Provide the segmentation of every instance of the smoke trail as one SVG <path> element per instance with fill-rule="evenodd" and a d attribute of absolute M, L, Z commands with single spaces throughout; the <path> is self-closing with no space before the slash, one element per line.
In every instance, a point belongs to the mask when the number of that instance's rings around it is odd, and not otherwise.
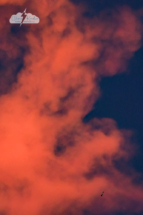
<path fill-rule="evenodd" d="M 26 33 L 20 35 L 21 40 L 12 35 L 6 36 L 7 40 L 3 38 L 4 44 L 0 44 L 1 49 L 7 57 L 3 64 L 6 76 L 3 80 L 4 85 L 1 90 L 0 104 L 0 149 L 1 153 L 0 160 L 0 206 L 1 214 L 18 215 L 57 215 L 67 214 L 80 215 L 92 212 L 98 214 L 110 214 L 116 210 L 137 212 L 142 210 L 142 187 L 132 184 L 132 176 L 123 175 L 114 166 L 113 159 L 123 157 L 127 159 L 130 155 L 127 151 L 129 145 L 122 131 L 118 130 L 115 122 L 110 119 L 95 119 L 85 125 L 82 121 L 83 117 L 90 111 L 93 105 L 100 95 L 98 80 L 103 75 L 114 75 L 125 70 L 127 61 L 140 46 L 141 35 L 140 30 L 140 24 L 133 12 L 127 7 L 120 8 L 109 17 L 104 13 L 92 19 L 84 18 L 82 14 L 82 9 L 73 5 L 67 1 L 55 1 L 55 6 L 52 2 L 49 9 L 47 1 L 35 1 L 35 3 L 29 3 L 29 7 L 40 15 L 40 21 L 39 25 L 29 27 Z M 17 60 L 19 55 L 23 58 L 23 65 L 15 75 Z M 5 67 L 10 61 L 15 61 L 12 68 Z M 6 1 L 0 3 L 18 3 L 18 1 Z M 23 47 L 27 48 L 24 53 L 20 52 Z M 8 26 L 4 33 L 10 32 Z M 11 87 L 7 82 L 10 77 Z M 1 60 L 5 59 L 4 55 L 1 55 Z M 104 197 L 100 197 L 104 189 Z M 2 23 L 0 28 L 4 29 Z M 9 18 L 4 16 L 4 20 Z"/>

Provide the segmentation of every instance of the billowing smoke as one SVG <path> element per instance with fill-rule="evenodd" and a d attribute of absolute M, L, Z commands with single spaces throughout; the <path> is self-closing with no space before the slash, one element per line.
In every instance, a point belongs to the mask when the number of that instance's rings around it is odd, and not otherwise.
<path fill-rule="evenodd" d="M 115 167 L 113 160 L 121 158 L 128 159 L 133 153 L 133 149 L 129 142 L 130 131 L 120 131 L 112 119 L 94 119 L 87 123 L 83 123 L 84 116 L 90 111 L 100 95 L 99 81 L 102 76 L 110 76 L 125 71 L 128 60 L 140 46 L 141 36 L 139 21 L 129 7 L 122 7 L 110 14 L 103 12 L 97 17 L 91 18 L 83 16 L 84 8 L 73 4 L 67 1 L 35 1 L 31 3 L 15 0 L 0 1 L 1 6 L 0 10 L 2 15 L 0 42 L 0 58 L 1 62 L 0 85 L 0 153 L 0 214 L 17 215 L 58 215 L 111 214 L 119 210 L 129 212 L 133 211 L 138 212 L 142 210 L 143 188 L 132 183 L 133 178 L 137 174 L 132 171 L 130 176 L 122 173 Z M 26 8 L 40 17 L 40 23 L 36 25 L 11 26 L 8 22 L 11 15 Z M 19 5 L 24 4 L 22 9 Z"/>

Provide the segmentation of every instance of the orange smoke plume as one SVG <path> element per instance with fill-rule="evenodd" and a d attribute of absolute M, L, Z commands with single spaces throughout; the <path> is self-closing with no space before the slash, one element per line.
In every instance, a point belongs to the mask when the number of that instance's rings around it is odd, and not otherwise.
<path fill-rule="evenodd" d="M 132 182 L 133 176 L 128 177 L 116 169 L 113 163 L 113 159 L 123 157 L 127 160 L 130 155 L 126 152 L 129 145 L 123 131 L 118 130 L 115 122 L 110 119 L 95 119 L 85 125 L 81 119 L 91 110 L 93 105 L 100 95 L 98 79 L 103 75 L 111 76 L 125 70 L 127 61 L 140 46 L 141 35 L 139 22 L 133 12 L 128 7 L 120 8 L 109 17 L 104 13 L 92 19 L 82 17 L 82 9 L 66 1 L 48 1 L 36 1 L 29 4 L 29 11 L 36 11 L 40 19 L 40 23 L 26 28 L 26 32 L 20 30 L 19 37 L 13 34 L 7 35 L 11 26 L 7 27 L 4 33 L 7 39 L 0 35 L 1 58 L 5 73 L 2 80 L 0 103 L 0 149 L 1 153 L 0 160 L 0 214 L 19 215 L 82 215 L 91 211 L 95 214 L 111 214 L 117 210 L 138 212 L 142 210 L 143 188 L 135 186 Z M 19 1 L 7 1 L 0 2 L 0 4 L 19 4 Z M 9 19 L 6 14 L 2 16 L 4 20 Z M 17 64 L 20 71 L 15 74 Z M 23 58 L 23 68 L 21 64 L 20 57 Z M 2 31 L 5 26 L 1 25 Z M 21 0 L 20 4 L 25 3 Z"/>

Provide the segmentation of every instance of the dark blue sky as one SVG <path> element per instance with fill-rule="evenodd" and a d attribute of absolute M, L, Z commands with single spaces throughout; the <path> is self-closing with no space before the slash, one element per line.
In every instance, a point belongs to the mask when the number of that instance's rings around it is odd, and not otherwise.
<path fill-rule="evenodd" d="M 108 117 L 114 119 L 117 123 L 118 129 L 130 129 L 134 132 L 131 140 L 138 148 L 137 153 L 128 161 L 124 161 L 116 162 L 115 164 L 118 169 L 122 171 L 126 171 L 127 175 L 131 167 L 134 169 L 139 173 L 140 173 L 140 177 L 136 179 L 135 183 L 143 183 L 143 43 L 141 47 L 128 62 L 127 70 L 124 73 L 110 77 L 104 77 L 100 82 L 100 86 L 102 94 L 98 101 L 95 104 L 92 111 L 88 114 L 83 119 L 85 123 L 96 117 L 100 118 L 104 117 Z M 82 0 L 87 6 L 87 12 L 84 14 L 87 16 L 92 16 L 97 15 L 101 11 L 108 8 L 115 8 L 121 5 L 129 5 L 134 11 L 138 11 L 139 9 L 143 8 L 143 1 L 139 0 L 138 1 L 130 0 L 119 0 L 115 1 L 103 0 L 99 1 L 93 0 Z M 71 2 L 78 3 L 82 2 L 80 0 L 76 1 L 76 0 Z M 127 213 L 117 213 L 117 215 L 124 215 Z M 135 213 L 131 215 L 139 215 L 143 213 L 135 214 Z M 143 21 L 143 17 L 140 17 L 141 21 Z M 124 168 L 121 167 L 124 166 Z"/>
<path fill-rule="evenodd" d="M 117 1 L 111 0 L 69 0 L 72 2 L 76 4 L 82 3 L 86 3 L 85 4 L 87 7 L 88 12 L 91 12 L 91 10 L 94 14 L 108 8 L 114 8 L 118 6 L 126 5 L 130 6 L 133 10 L 139 9 L 143 7 L 143 1 L 141 0 L 115 0 Z"/>
<path fill-rule="evenodd" d="M 102 95 L 99 99 L 95 104 L 93 109 L 86 117 L 85 115 L 84 121 L 86 122 L 95 117 L 100 117 L 98 118 L 107 117 L 112 118 L 116 121 L 119 128 L 122 129 L 130 129 L 134 131 L 134 135 L 135 141 L 139 146 L 139 150 L 135 157 L 130 161 L 130 165 L 133 165 L 136 170 L 143 173 L 143 42 L 141 47 L 134 55 L 129 61 L 126 71 L 122 74 L 111 77 L 106 77 L 101 80 L 100 85 Z M 141 0 L 135 1 L 137 0 L 115 0 L 117 1 L 109 0 L 70 0 L 76 4 L 83 3 L 83 1 L 86 6 L 87 10 L 88 11 L 84 14 L 88 16 L 96 15 L 107 8 L 110 9 L 116 8 L 122 5 L 127 5 L 131 7 L 135 12 L 143 8 L 143 1 Z M 140 17 L 141 21 L 143 20 L 143 17 Z"/>
<path fill-rule="evenodd" d="M 86 116 L 85 115 L 84 121 L 88 121 L 94 117 L 100 117 L 98 118 L 107 117 L 112 118 L 116 121 L 119 128 L 122 129 L 130 129 L 134 131 L 134 136 L 135 140 L 139 145 L 140 149 L 130 164 L 134 166 L 137 171 L 143 172 L 143 59 L 143 47 L 136 52 L 134 56 L 129 62 L 128 67 L 126 72 L 116 76 L 103 78 L 100 83 L 101 90 L 103 95 L 99 99 L 94 106 L 93 110 Z"/>

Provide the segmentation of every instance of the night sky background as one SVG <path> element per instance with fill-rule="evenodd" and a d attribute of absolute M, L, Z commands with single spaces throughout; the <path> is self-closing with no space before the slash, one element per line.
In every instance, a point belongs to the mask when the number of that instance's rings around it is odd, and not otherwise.
<path fill-rule="evenodd" d="M 143 40 L 142 45 L 140 49 L 134 53 L 134 56 L 128 61 L 128 65 L 126 70 L 121 74 L 111 77 L 103 77 L 100 84 L 102 95 L 99 99 L 95 104 L 92 111 L 84 117 L 83 121 L 86 123 L 92 119 L 92 118 L 96 117 L 100 118 L 105 117 L 113 118 L 117 123 L 119 129 L 130 129 L 134 131 L 133 137 L 135 142 L 139 147 L 138 152 L 127 164 L 129 167 L 133 167 L 137 171 L 143 174 Z M 98 14 L 103 10 L 107 10 L 109 11 L 123 5 L 127 5 L 131 7 L 134 11 L 138 11 L 138 10 L 143 8 L 143 2 L 140 0 L 136 1 L 132 0 L 131 1 L 125 0 L 109 1 L 107 0 L 95 1 L 83 1 L 87 6 L 88 10 L 87 11 L 87 16 L 92 16 Z M 82 1 L 71 1 L 77 4 Z M 143 24 L 143 16 L 140 17 Z"/>
<path fill-rule="evenodd" d="M 99 99 L 94 105 L 92 111 L 85 116 L 83 120 L 85 123 L 89 122 L 92 118 L 96 117 L 101 118 L 106 117 L 114 119 L 117 123 L 119 129 L 129 129 L 133 131 L 132 141 L 135 143 L 138 148 L 137 153 L 128 161 L 123 160 L 119 163 L 115 162 L 116 167 L 121 171 L 124 171 L 127 175 L 130 171 L 128 170 L 133 167 L 140 175 L 136 182 L 141 184 L 143 180 L 143 40 L 142 45 L 140 49 L 134 53 L 134 55 L 128 62 L 127 68 L 124 73 L 111 77 L 103 77 L 100 82 L 100 86 L 102 95 Z M 83 15 L 91 17 L 99 14 L 102 10 L 106 10 L 110 13 L 111 10 L 120 7 L 118 6 L 126 5 L 130 6 L 133 10 L 138 12 L 139 9 L 143 9 L 143 1 L 139 0 L 138 1 L 132 0 L 119 0 L 115 1 L 103 0 L 99 1 L 93 0 L 85 1 L 87 0 L 79 1 L 73 0 L 74 4 L 78 4 L 83 1 L 87 7 L 87 12 Z M 127 213 L 120 213 L 120 212 L 116 215 L 124 215 Z M 143 214 L 143 212 L 139 213 L 134 213 L 132 215 Z M 143 16 L 141 16 L 140 19 L 143 24 Z M 125 165 L 127 169 L 124 168 Z"/>
<path fill-rule="evenodd" d="M 115 164 L 122 172 L 122 165 L 126 165 L 129 168 L 134 168 L 137 172 L 141 173 L 140 177 L 138 178 L 137 183 L 142 183 L 143 179 L 143 41 L 142 45 L 139 50 L 135 52 L 134 56 L 129 60 L 127 69 L 126 69 L 125 73 L 111 77 L 105 77 L 100 81 L 100 85 L 102 93 L 101 98 L 96 102 L 92 111 L 84 117 L 84 122 L 88 122 L 90 120 L 95 117 L 100 117 L 98 118 L 106 117 L 113 118 L 117 122 L 118 128 L 123 129 L 130 129 L 134 131 L 134 137 L 133 141 L 138 147 L 138 153 L 136 154 L 127 162 L 124 159 L 119 165 Z M 88 8 L 88 15 L 98 14 L 101 11 L 105 9 L 112 9 L 122 5 L 129 5 L 132 9 L 137 11 L 143 7 L 143 3 L 141 0 L 135 1 L 134 0 L 130 1 L 125 0 L 111 1 L 105 0 L 107 1 L 84 1 Z M 143 214 L 143 212 L 139 213 L 133 213 L 133 215 Z M 117 215 L 124 215 L 127 213 L 117 213 Z M 143 22 L 143 17 L 141 17 L 141 21 Z M 81 1 L 73 1 L 77 3 Z"/>

